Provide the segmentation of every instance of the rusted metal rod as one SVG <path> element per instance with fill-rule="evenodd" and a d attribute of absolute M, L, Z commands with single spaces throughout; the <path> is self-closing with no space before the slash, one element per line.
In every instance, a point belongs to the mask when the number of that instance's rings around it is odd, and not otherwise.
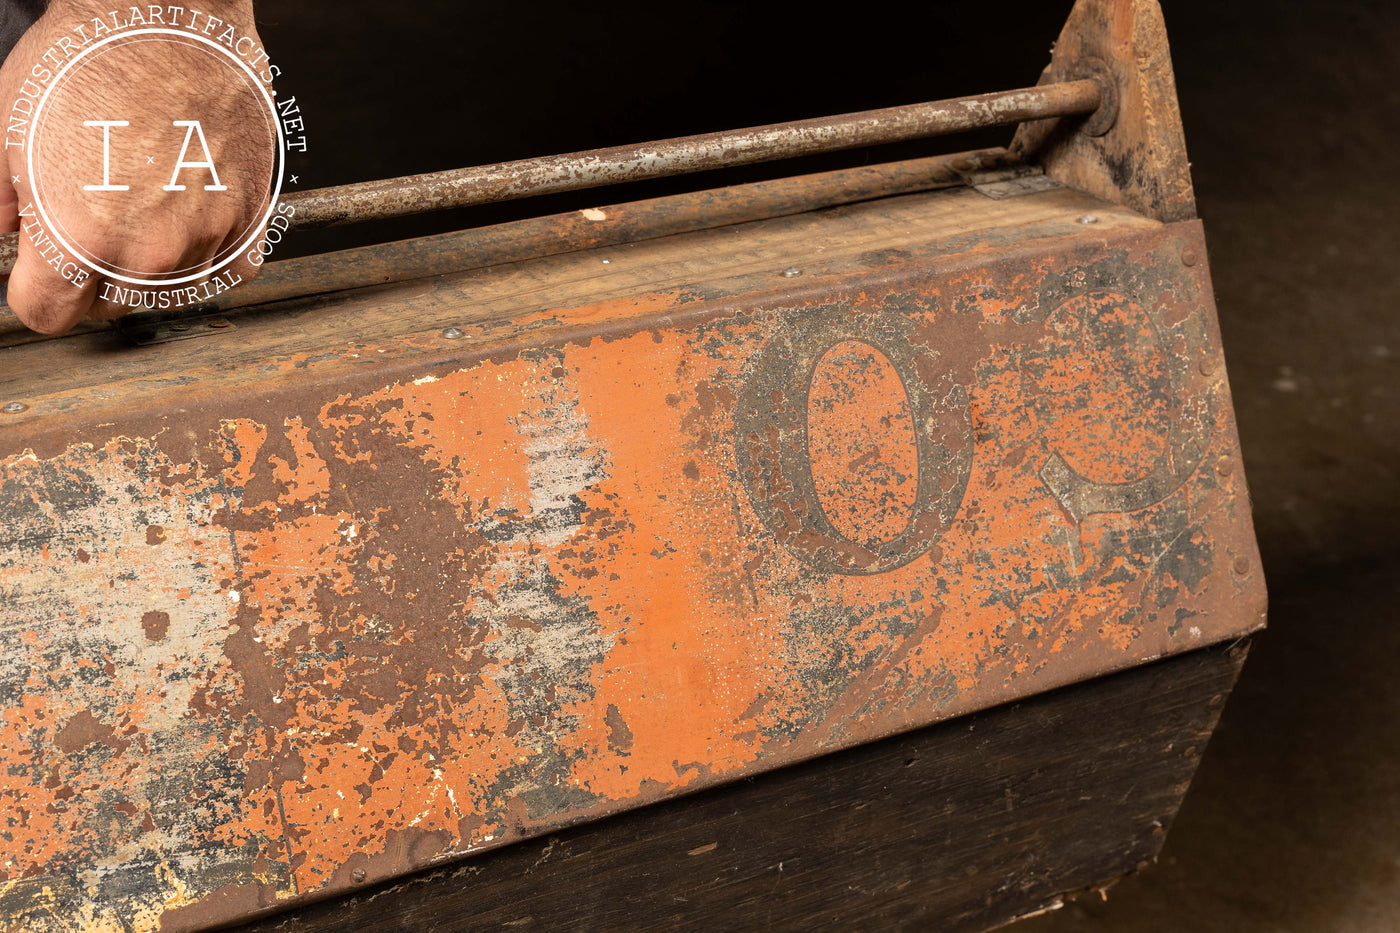
<path fill-rule="evenodd" d="M 495 265 L 775 218 L 864 201 L 968 184 L 968 174 L 1020 164 L 1003 148 L 997 147 L 760 181 L 535 217 L 447 233 L 269 262 L 256 278 L 221 295 L 201 310 L 225 311 L 279 301 L 465 271 Z M 0 306 L 0 348 L 56 338 L 29 331 Z M 142 328 L 144 315 L 138 313 L 118 320 L 117 328 L 128 332 Z M 77 330 L 106 328 L 97 321 L 86 321 Z"/>
<path fill-rule="evenodd" d="M 1090 113 L 1098 108 L 1102 92 L 1095 80 L 1085 80 L 745 129 L 676 138 L 633 146 L 624 146 L 321 189 L 295 196 L 296 227 L 328 226 L 488 203 L 881 144 L 892 143 L 1038 119 Z"/>
<path fill-rule="evenodd" d="M 221 310 L 455 272 L 492 265 L 609 246 L 785 216 L 862 201 L 966 184 L 962 164 L 976 169 L 1001 167 L 1011 161 L 1005 149 L 997 148 L 802 175 L 536 217 L 479 228 L 270 262 L 257 278 L 220 296 L 213 304 Z"/>
<path fill-rule="evenodd" d="M 1035 87 L 758 127 L 675 138 L 645 144 L 602 149 L 346 185 L 290 194 L 284 200 L 295 208 L 292 227 L 309 228 L 375 220 L 709 170 L 930 137 L 1033 120 L 1093 113 L 1099 107 L 1104 92 L 1094 79 L 1084 79 Z M 17 240 L 13 234 L 0 238 L 0 274 L 8 274 L 13 264 Z"/>

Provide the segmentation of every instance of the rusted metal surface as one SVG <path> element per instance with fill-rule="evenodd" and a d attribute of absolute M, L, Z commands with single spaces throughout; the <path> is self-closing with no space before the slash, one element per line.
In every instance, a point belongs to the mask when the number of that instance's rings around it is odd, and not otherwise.
<path fill-rule="evenodd" d="M 179 406 L 100 420 L 0 437 L 0 711 L 4 852 L 0 912 L 12 930 L 191 930 L 382 878 L 1250 631 L 1262 623 L 1263 592 L 1241 472 L 1237 446 L 1206 271 L 1182 256 L 1204 250 L 1197 223 L 1112 227 L 1106 222 L 1049 238 L 964 235 L 962 262 L 908 249 L 864 252 L 866 269 L 784 291 L 664 290 L 463 325 L 464 339 L 384 367 L 275 369 L 237 391 L 191 388 Z"/>
<path fill-rule="evenodd" d="M 1242 664 L 1244 643 L 1194 651 L 807 762 L 759 777 L 512 845 L 456 865 L 421 873 L 236 928 L 238 933 L 329 933 L 430 930 L 434 933 L 497 933 L 508 930 L 713 932 L 839 930 L 981 933 L 1052 908 L 1071 893 L 1092 890 L 1156 858 Z"/>
<path fill-rule="evenodd" d="M 1096 80 L 1087 78 L 1030 88 L 657 141 L 634 146 L 622 146 L 291 193 L 283 199 L 296 209 L 290 220 L 292 228 L 319 227 L 383 219 L 755 163 L 937 136 L 1031 120 L 1092 114 L 1105 94 Z M 0 235 L 0 274 L 9 274 L 16 256 L 17 234 Z"/>

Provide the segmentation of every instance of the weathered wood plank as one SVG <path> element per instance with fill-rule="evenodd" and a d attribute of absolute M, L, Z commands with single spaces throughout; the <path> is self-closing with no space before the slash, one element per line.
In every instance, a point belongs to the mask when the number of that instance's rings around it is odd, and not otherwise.
<path fill-rule="evenodd" d="M 0 422 L 0 428 L 30 425 L 57 411 L 168 405 L 188 395 L 190 385 L 227 392 L 253 385 L 275 373 L 312 373 L 331 376 L 423 357 L 455 346 L 439 337 L 442 327 L 491 327 L 494 336 L 525 330 L 514 322 L 553 318 L 562 324 L 601 304 L 656 301 L 656 296 L 717 301 L 738 296 L 798 297 L 855 276 L 879 275 L 901 258 L 937 258 L 946 269 L 977 263 L 987 250 L 1012 243 L 1025 247 L 1067 241 L 1086 232 L 1075 220 L 1087 212 L 1096 215 L 1095 234 L 1147 232 L 1157 228 L 1151 220 L 1065 189 L 996 202 L 968 189 L 905 196 L 736 226 L 474 269 L 480 250 L 453 243 L 465 272 L 234 311 L 226 317 L 236 326 L 205 337 L 132 350 L 112 331 L 90 332 L 8 348 L 0 359 L 0 400 L 25 399 L 31 409 Z M 786 279 L 780 274 L 788 266 L 803 269 L 803 275 Z M 441 246 L 430 240 L 416 247 L 430 253 Z M 395 247 L 389 246 L 384 261 L 394 261 Z M 21 326 L 11 317 L 11 334 Z"/>

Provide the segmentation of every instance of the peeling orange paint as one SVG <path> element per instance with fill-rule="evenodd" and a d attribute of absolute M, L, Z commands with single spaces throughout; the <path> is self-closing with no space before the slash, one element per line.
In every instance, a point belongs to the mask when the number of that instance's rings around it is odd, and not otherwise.
<path fill-rule="evenodd" d="M 386 378 L 369 371 L 331 386 L 278 384 L 138 437 L 86 435 L 55 457 L 0 450 L 0 506 L 15 517 L 0 539 L 0 668 L 1 818 L 0 917 L 45 932 L 58 904 L 95 930 L 123 918 L 135 931 L 199 928 L 206 897 L 234 886 L 264 906 L 349 889 L 352 859 L 373 881 L 579 820 L 724 781 L 1238 633 L 1239 617 L 1220 608 L 1259 595 L 1224 559 L 1251 534 L 1241 485 L 1195 465 L 1236 449 L 1225 384 L 1188 363 L 1218 353 L 1207 289 L 1178 266 L 1180 230 L 938 274 L 918 265 L 878 286 L 867 278 L 799 300 L 777 295 L 707 312 L 702 291 L 668 291 L 528 317 L 511 339 Z M 96 869 L 142 875 L 122 890 L 87 883 Z"/>

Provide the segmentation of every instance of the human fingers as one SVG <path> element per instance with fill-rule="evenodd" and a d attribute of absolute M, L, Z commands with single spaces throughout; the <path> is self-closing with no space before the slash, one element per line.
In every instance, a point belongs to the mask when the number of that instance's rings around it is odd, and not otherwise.
<path fill-rule="evenodd" d="M 102 279 L 64 256 L 45 236 L 37 243 L 28 237 L 21 236 L 15 265 L 8 282 L 8 305 L 25 326 L 40 333 L 59 334 L 68 330 L 84 317 L 94 303 Z"/>

